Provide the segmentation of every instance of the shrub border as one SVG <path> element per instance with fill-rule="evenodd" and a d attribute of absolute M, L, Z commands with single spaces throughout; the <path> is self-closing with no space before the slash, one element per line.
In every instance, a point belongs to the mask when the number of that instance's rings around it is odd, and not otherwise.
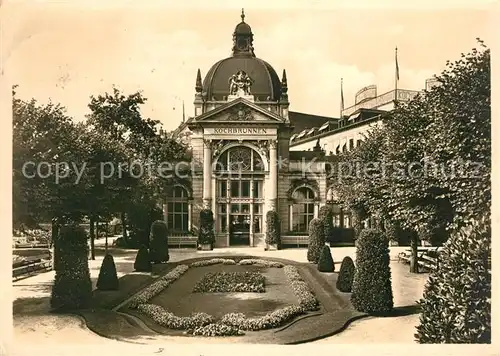
<path fill-rule="evenodd" d="M 290 265 L 285 265 L 279 262 L 260 259 L 242 259 L 237 263 L 234 259 L 214 258 L 213 259 L 197 261 L 190 264 L 181 264 L 152 284 L 134 297 L 128 304 L 128 309 L 134 309 L 147 316 L 160 325 L 171 329 L 186 330 L 186 333 L 201 336 L 229 336 L 244 335 L 244 330 L 258 331 L 278 327 L 300 315 L 319 309 L 319 302 L 309 286 L 301 277 L 297 267 Z M 249 318 L 241 313 L 228 313 L 218 320 L 214 317 L 205 313 L 195 313 L 186 317 L 179 317 L 158 305 L 146 303 L 179 278 L 190 268 L 209 266 L 214 264 L 239 265 L 258 265 L 273 268 L 283 268 L 286 277 L 299 303 L 291 305 L 278 309 L 258 318 Z"/>

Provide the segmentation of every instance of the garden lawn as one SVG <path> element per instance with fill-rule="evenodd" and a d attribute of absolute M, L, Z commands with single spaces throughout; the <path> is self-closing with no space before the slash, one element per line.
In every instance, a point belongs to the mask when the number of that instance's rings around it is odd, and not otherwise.
<path fill-rule="evenodd" d="M 255 317 L 262 316 L 279 308 L 298 303 L 297 299 L 288 285 L 282 268 L 272 268 L 252 266 L 230 265 L 221 265 L 215 265 L 195 268 L 191 268 L 179 279 L 155 297 L 151 299 L 149 303 L 159 305 L 179 316 L 187 316 L 196 312 L 203 312 L 220 318 L 227 313 L 243 313 L 249 317 Z M 214 292 L 203 293 L 199 292 L 193 293 L 195 285 L 205 278 L 208 273 L 216 273 L 219 272 L 257 272 L 265 277 L 265 293 L 249 292 L 218 293 Z"/>

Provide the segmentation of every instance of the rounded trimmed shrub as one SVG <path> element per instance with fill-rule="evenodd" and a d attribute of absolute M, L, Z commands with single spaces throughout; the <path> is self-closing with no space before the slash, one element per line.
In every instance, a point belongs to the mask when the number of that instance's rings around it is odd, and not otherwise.
<path fill-rule="evenodd" d="M 381 231 L 374 229 L 363 229 L 360 234 L 356 251 L 356 268 L 352 290 L 351 301 L 355 309 L 361 312 L 372 314 L 386 313 L 392 310 L 393 306 L 393 299 L 388 242 L 387 238 L 383 235 Z"/>
<path fill-rule="evenodd" d="M 350 256 L 346 256 L 342 261 L 337 280 L 336 287 L 339 291 L 349 293 L 352 291 L 353 279 L 354 281 L 355 267 L 354 262 Z"/>
<path fill-rule="evenodd" d="M 317 264 L 320 256 L 321 250 L 325 243 L 325 239 L 323 222 L 316 218 L 311 220 L 309 227 L 309 242 L 308 246 L 307 257 L 308 261 Z"/>
<path fill-rule="evenodd" d="M 328 205 L 323 205 L 319 210 L 319 219 L 323 222 L 324 228 L 324 232 L 326 241 L 333 241 L 333 234 L 334 230 L 333 221 L 333 214 L 332 207 Z"/>
<path fill-rule="evenodd" d="M 330 248 L 329 246 L 324 245 L 321 251 L 321 252 L 318 263 L 318 271 L 323 272 L 333 272 L 335 271 L 335 267 Z"/>
<path fill-rule="evenodd" d="M 200 226 L 198 234 L 198 244 L 209 244 L 213 245 L 215 243 L 214 222 L 214 218 L 213 213 L 211 209 L 204 209 L 200 211 Z"/>
<path fill-rule="evenodd" d="M 134 267 L 135 271 L 140 272 L 151 272 L 152 270 L 152 266 L 149 252 L 146 246 L 142 245 L 138 251 L 134 264 Z"/>
<path fill-rule="evenodd" d="M 119 283 L 117 275 L 116 267 L 114 261 L 114 259 L 112 255 L 108 253 L 105 256 L 102 263 L 99 274 L 96 286 L 98 290 L 117 290 L 119 287 Z"/>
<path fill-rule="evenodd" d="M 490 271 L 491 245 L 491 227 L 489 223 L 482 222 L 463 229 L 451 236 L 440 253 L 440 261 L 439 268 L 431 272 L 423 294 L 423 298 L 418 302 L 421 308 L 420 323 L 417 327 L 416 340 L 420 343 L 491 343 L 491 275 Z"/>
<path fill-rule="evenodd" d="M 275 210 L 271 210 L 266 213 L 266 236 L 265 240 L 266 244 L 271 245 L 277 245 L 278 248 L 280 248 L 281 240 L 281 234 L 279 214 Z"/>
<path fill-rule="evenodd" d="M 77 225 L 60 226 L 59 235 L 55 242 L 54 251 L 54 256 L 56 271 L 50 303 L 52 308 L 60 310 L 72 310 L 85 308 L 89 306 L 92 298 L 92 286 L 88 264 L 88 257 L 87 234 L 83 228 Z"/>
<path fill-rule="evenodd" d="M 162 220 L 158 220 L 153 222 L 151 226 L 150 235 L 150 258 L 152 263 L 161 263 L 169 261 L 168 238 L 168 230 L 166 222 Z"/>

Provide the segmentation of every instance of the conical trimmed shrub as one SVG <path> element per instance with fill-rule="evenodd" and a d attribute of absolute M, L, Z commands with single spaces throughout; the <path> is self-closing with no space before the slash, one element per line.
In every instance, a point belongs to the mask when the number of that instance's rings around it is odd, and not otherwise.
<path fill-rule="evenodd" d="M 88 264 L 88 255 L 87 234 L 83 228 L 75 224 L 75 225 L 60 226 L 58 237 L 55 243 L 54 258 L 57 263 L 57 267 L 50 302 L 52 308 L 60 310 L 70 310 L 81 309 L 89 307 L 92 299 L 92 286 Z"/>
<path fill-rule="evenodd" d="M 116 267 L 114 261 L 114 259 L 112 255 L 108 253 L 105 256 L 102 263 L 99 274 L 96 286 L 98 290 L 115 290 L 119 289 L 119 283 L 117 275 Z"/>
<path fill-rule="evenodd" d="M 333 272 L 335 271 L 335 267 L 330 248 L 329 246 L 324 245 L 321 251 L 320 257 L 318 263 L 318 271 L 323 272 Z"/>
<path fill-rule="evenodd" d="M 320 256 L 321 250 L 325 243 L 324 227 L 323 222 L 319 219 L 315 218 L 310 221 L 309 227 L 309 242 L 308 246 L 307 257 L 308 261 L 317 264 Z"/>
<path fill-rule="evenodd" d="M 159 263 L 168 262 L 169 258 L 168 241 L 168 230 L 166 222 L 161 220 L 157 220 L 151 225 L 150 238 L 150 257 L 152 263 Z"/>
<path fill-rule="evenodd" d="M 371 314 L 387 313 L 393 309 L 393 299 L 388 241 L 381 231 L 374 229 L 363 229 L 360 234 L 356 251 L 356 270 L 353 285 L 351 299 L 352 304 L 356 310 Z"/>
<path fill-rule="evenodd" d="M 440 263 L 438 269 L 431 272 L 424 291 L 423 298 L 418 302 L 421 308 L 420 323 L 417 327 L 416 340 L 420 343 L 491 343 L 491 276 L 489 259 L 491 258 L 491 227 L 489 221 L 475 224 L 456 233 L 449 238 L 440 254 Z"/>
<path fill-rule="evenodd" d="M 151 272 L 152 270 L 152 266 L 149 252 L 146 246 L 142 245 L 140 249 L 139 249 L 135 260 L 134 267 L 135 271 L 140 272 Z"/>
<path fill-rule="evenodd" d="M 354 261 L 347 255 L 342 261 L 337 280 L 336 287 L 339 291 L 349 293 L 352 291 L 353 279 L 354 281 L 355 268 Z"/>

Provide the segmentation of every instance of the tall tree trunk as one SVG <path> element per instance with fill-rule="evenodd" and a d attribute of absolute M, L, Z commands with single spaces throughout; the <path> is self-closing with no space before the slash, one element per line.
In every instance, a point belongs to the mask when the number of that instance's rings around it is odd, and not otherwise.
<path fill-rule="evenodd" d="M 418 273 L 418 234 L 414 231 L 411 236 L 411 242 L 410 240 L 411 248 L 410 271 L 412 273 Z"/>
<path fill-rule="evenodd" d="M 106 223 L 105 228 L 105 254 L 107 254 L 108 250 L 108 232 L 109 228 L 108 223 Z"/>
<path fill-rule="evenodd" d="M 59 223 L 57 218 L 53 218 L 51 222 L 51 240 L 49 248 L 50 248 L 51 256 L 51 265 L 53 270 L 55 270 L 55 257 L 57 240 L 59 232 Z"/>
<path fill-rule="evenodd" d="M 122 230 L 122 235 L 124 242 L 127 242 L 128 240 L 126 224 L 126 216 L 125 212 L 121 212 L 121 216 Z"/>
<path fill-rule="evenodd" d="M 96 217 L 92 216 L 90 218 L 90 256 L 91 260 L 95 260 L 95 218 Z"/>

